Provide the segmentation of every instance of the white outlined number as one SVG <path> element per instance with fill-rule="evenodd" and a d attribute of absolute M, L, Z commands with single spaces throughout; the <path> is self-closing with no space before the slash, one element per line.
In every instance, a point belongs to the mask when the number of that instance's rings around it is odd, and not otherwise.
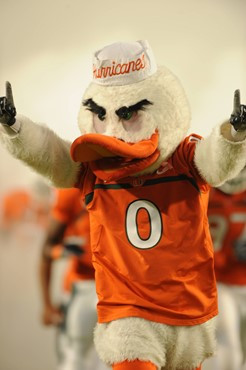
<path fill-rule="evenodd" d="M 141 199 L 142 200 L 137 200 L 131 203 L 128 207 L 126 213 L 126 231 L 127 237 L 130 243 L 135 247 L 141 249 L 149 249 L 155 247 L 161 239 L 163 227 L 162 224 L 162 219 L 161 214 L 159 210 L 155 204 L 147 200 Z M 138 212 L 142 209 L 146 210 L 148 214 L 150 225 L 150 231 L 149 235 L 147 239 L 142 239 L 139 234 L 137 220 Z"/>

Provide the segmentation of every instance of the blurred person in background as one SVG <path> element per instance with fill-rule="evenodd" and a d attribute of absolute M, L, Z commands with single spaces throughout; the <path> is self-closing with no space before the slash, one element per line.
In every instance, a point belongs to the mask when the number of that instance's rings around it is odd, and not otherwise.
<path fill-rule="evenodd" d="M 42 231 L 47 227 L 50 209 L 53 199 L 53 191 L 50 186 L 46 184 L 43 180 L 38 178 L 33 181 L 30 187 L 18 187 L 1 194 L 0 221 L 0 229 L 2 234 L 10 236 L 16 235 L 21 240 L 21 236 L 31 233 L 31 229 L 34 225 Z"/>
<path fill-rule="evenodd" d="M 44 325 L 52 325 L 57 326 L 57 348 L 58 370 L 94 370 L 106 368 L 98 358 L 93 345 L 93 331 L 97 321 L 97 317 L 96 308 L 97 300 L 94 277 L 94 269 L 92 265 L 91 258 L 89 230 L 89 219 L 88 214 L 82 202 L 79 190 L 74 188 L 72 189 L 61 189 L 56 191 L 56 199 L 53 206 L 46 239 L 43 246 L 40 269 L 40 276 L 43 304 L 42 321 Z M 65 274 L 64 283 L 64 293 L 62 299 L 61 305 L 55 304 L 52 299 L 51 287 L 53 266 L 55 259 L 60 255 L 69 255 L 69 259 L 68 268 Z"/>
<path fill-rule="evenodd" d="M 31 196 L 30 192 L 26 189 L 22 188 L 18 188 L 7 192 L 6 194 L 3 194 L 2 201 L 1 223 L 1 227 L 4 231 L 9 229 L 21 220 L 29 218 L 29 213 L 31 206 Z"/>
<path fill-rule="evenodd" d="M 218 285 L 219 301 L 219 310 L 217 336 L 218 338 L 218 347 L 217 356 L 208 361 L 209 366 L 209 370 L 239 370 L 246 369 L 246 166 L 238 176 L 219 187 L 211 189 L 208 213 L 209 217 L 210 229 L 213 241 L 215 254 L 215 271 Z"/>

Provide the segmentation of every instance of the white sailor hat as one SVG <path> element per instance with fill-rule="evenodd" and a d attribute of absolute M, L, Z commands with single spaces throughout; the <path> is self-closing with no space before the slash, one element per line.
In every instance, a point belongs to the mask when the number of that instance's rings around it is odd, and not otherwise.
<path fill-rule="evenodd" d="M 151 48 L 149 44 L 146 40 L 142 40 L 130 43 L 126 42 L 119 42 L 111 44 L 95 52 L 93 63 L 93 82 L 98 84 L 111 86 L 116 85 L 127 85 L 141 81 L 147 78 L 156 72 L 157 68 L 154 56 Z"/>

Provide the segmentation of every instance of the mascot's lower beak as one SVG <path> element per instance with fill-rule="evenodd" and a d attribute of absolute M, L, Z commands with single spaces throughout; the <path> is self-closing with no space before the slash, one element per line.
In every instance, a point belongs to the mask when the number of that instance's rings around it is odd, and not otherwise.
<path fill-rule="evenodd" d="M 100 134 L 86 134 L 76 139 L 71 146 L 71 155 L 73 160 L 77 162 L 90 162 L 91 170 L 100 178 L 107 181 L 113 180 L 132 175 L 143 170 L 155 162 L 159 156 L 159 152 L 157 148 L 158 144 L 158 133 L 154 133 L 150 139 L 140 141 L 136 143 L 128 143 L 116 138 Z"/>

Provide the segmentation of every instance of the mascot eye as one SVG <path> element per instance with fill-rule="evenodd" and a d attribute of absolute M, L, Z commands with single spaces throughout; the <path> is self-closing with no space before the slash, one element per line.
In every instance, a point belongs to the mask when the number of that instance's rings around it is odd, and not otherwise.
<path fill-rule="evenodd" d="M 104 112 L 102 112 L 98 114 L 98 118 L 102 121 L 105 120 L 105 116 Z"/>
<path fill-rule="evenodd" d="M 154 104 L 152 103 L 146 99 L 144 99 L 133 105 L 126 107 L 128 106 L 123 106 L 117 110 L 115 112 L 117 116 L 118 116 L 120 120 L 129 121 L 136 118 L 140 110 L 144 111 L 146 106 Z"/>
<path fill-rule="evenodd" d="M 116 113 L 120 120 L 126 121 L 130 121 L 130 120 L 135 118 L 137 114 L 137 111 L 135 111 L 126 107 L 124 107 L 120 108 L 120 109 L 116 111 Z"/>
<path fill-rule="evenodd" d="M 121 119 L 122 117 L 123 120 L 127 120 L 127 121 L 131 119 L 134 113 L 135 112 L 128 112 L 130 111 L 126 112 L 122 115 Z"/>
<path fill-rule="evenodd" d="M 90 111 L 96 115 L 98 116 L 99 120 L 103 121 L 105 119 L 106 113 L 106 109 L 103 107 L 99 105 L 91 99 L 86 99 L 88 100 L 83 101 L 83 105 L 88 108 L 85 108 Z"/>

